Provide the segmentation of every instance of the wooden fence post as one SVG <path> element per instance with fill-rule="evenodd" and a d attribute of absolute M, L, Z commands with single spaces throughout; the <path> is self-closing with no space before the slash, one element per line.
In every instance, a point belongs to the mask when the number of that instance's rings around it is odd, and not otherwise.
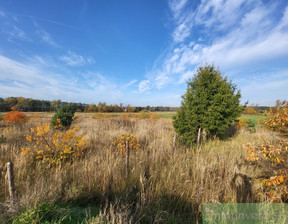
<path fill-rule="evenodd" d="M 129 175 L 129 160 L 130 154 L 129 145 L 129 141 L 126 141 L 126 175 L 128 179 Z"/>
<path fill-rule="evenodd" d="M 201 129 L 200 127 L 198 131 L 197 144 L 197 148 L 199 146 L 200 142 L 201 133 Z"/>
<path fill-rule="evenodd" d="M 176 137 L 177 135 L 175 131 L 173 141 L 172 156 L 173 158 L 174 156 L 174 155 L 176 144 Z"/>
<path fill-rule="evenodd" d="M 204 142 L 208 141 L 207 140 L 207 136 L 206 129 L 203 129 L 202 134 L 203 143 Z"/>
<path fill-rule="evenodd" d="M 15 197 L 15 190 L 14 177 L 13 168 L 13 164 L 12 162 L 8 162 L 7 165 L 7 173 L 8 185 L 8 189 L 10 197 L 12 200 L 13 201 Z"/>

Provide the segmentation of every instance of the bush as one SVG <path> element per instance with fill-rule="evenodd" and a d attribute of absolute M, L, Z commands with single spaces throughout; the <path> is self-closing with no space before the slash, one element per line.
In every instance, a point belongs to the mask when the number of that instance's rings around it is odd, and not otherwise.
<path fill-rule="evenodd" d="M 118 137 L 113 137 L 112 140 L 112 151 L 115 151 L 120 152 L 123 154 L 127 153 L 126 152 L 126 143 L 128 140 L 129 146 L 129 150 L 133 152 L 139 150 L 140 148 L 140 144 L 138 143 L 138 139 L 132 134 L 125 134 L 121 135 L 116 136 Z"/>
<path fill-rule="evenodd" d="M 246 149 L 247 153 L 246 159 L 249 161 L 254 162 L 261 164 L 263 168 L 268 170 L 265 173 L 265 178 L 257 178 L 257 181 L 261 182 L 264 186 L 264 190 L 266 194 L 271 200 L 273 202 L 283 202 L 288 203 L 288 168 L 287 164 L 288 154 L 288 144 L 283 140 L 279 140 L 274 144 L 262 138 L 263 142 L 262 146 L 254 146 L 250 144 L 244 144 L 242 148 Z"/>
<path fill-rule="evenodd" d="M 277 107 L 277 110 L 273 112 L 270 109 L 270 116 L 266 122 L 265 121 L 265 126 L 275 131 L 277 131 L 281 133 L 283 135 L 288 135 L 288 101 L 283 101 L 282 103 L 281 101 L 282 107 Z"/>
<path fill-rule="evenodd" d="M 227 81 L 227 78 L 224 78 L 218 69 L 215 69 L 213 65 L 207 65 L 198 69 L 193 79 L 187 82 L 187 91 L 182 97 L 182 104 L 174 119 L 173 123 L 175 130 L 180 137 L 180 141 L 186 145 L 190 145 L 196 141 L 199 128 L 203 130 L 205 129 L 208 137 L 218 136 L 222 135 L 227 128 L 233 123 L 243 110 L 243 107 L 239 106 L 241 94 L 239 90 L 237 90 L 235 85 Z"/>
<path fill-rule="evenodd" d="M 74 114 L 75 113 L 74 109 L 70 107 L 67 105 L 65 105 L 58 109 L 56 113 L 52 118 L 51 125 L 54 128 L 60 128 L 57 124 L 57 120 L 60 119 L 61 127 L 69 128 L 71 125 L 73 120 Z"/>
<path fill-rule="evenodd" d="M 22 148 L 22 155 L 30 155 L 33 161 L 40 161 L 44 166 L 49 167 L 56 167 L 60 168 L 63 163 L 72 159 L 81 157 L 87 148 L 87 140 L 83 138 L 85 134 L 77 134 L 79 128 L 76 126 L 72 129 L 67 130 L 63 131 L 58 130 L 54 131 L 50 129 L 49 122 L 42 125 L 38 124 L 36 128 L 30 128 L 30 134 L 26 136 L 27 141 L 31 142 L 33 145 L 32 147 Z M 62 125 L 56 124 L 56 126 L 60 127 Z M 60 122 L 60 119 L 57 121 Z"/>
<path fill-rule="evenodd" d="M 4 116 L 4 120 L 8 123 L 14 124 L 18 124 L 25 123 L 27 121 L 27 117 L 23 112 L 19 111 L 13 111 L 6 113 Z"/>
<path fill-rule="evenodd" d="M 246 107 L 243 113 L 246 114 L 252 115 L 257 114 L 259 113 L 252 107 Z"/>

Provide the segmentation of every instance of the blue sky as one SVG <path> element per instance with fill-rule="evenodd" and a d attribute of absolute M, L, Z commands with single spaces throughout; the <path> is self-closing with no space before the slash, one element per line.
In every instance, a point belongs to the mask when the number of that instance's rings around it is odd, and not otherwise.
<path fill-rule="evenodd" d="M 62 0 L 30 0 L 26 1 L 16 0 L 8 0 L 0 2 L 0 97 L 19 96 L 48 100 L 59 99 L 63 101 L 89 103 L 106 102 L 110 104 L 121 103 L 142 106 L 151 105 L 180 106 L 181 96 L 186 90 L 186 81 L 194 75 L 198 66 L 213 62 L 241 90 L 243 103 L 248 100 L 250 104 L 273 105 L 277 99 L 288 99 L 288 2 L 284 0 L 204 0 L 200 1 L 192 0 L 85 0 L 78 1 Z"/>

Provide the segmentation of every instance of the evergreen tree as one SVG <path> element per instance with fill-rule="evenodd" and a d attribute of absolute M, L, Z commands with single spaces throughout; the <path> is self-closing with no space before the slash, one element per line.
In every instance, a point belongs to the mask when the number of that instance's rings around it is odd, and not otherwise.
<path fill-rule="evenodd" d="M 201 67 L 199 67 L 193 79 L 187 82 L 187 91 L 182 97 L 182 103 L 180 109 L 174 117 L 173 122 L 174 127 L 182 143 L 189 145 L 196 141 L 199 128 L 206 130 L 207 137 L 218 136 L 222 134 L 235 120 L 240 115 L 243 110 L 243 107 L 239 106 L 241 96 L 240 92 L 232 82 L 227 81 L 227 78 L 222 76 L 221 72 L 212 65 L 208 65 Z"/>
<path fill-rule="evenodd" d="M 73 119 L 75 111 L 74 109 L 67 105 L 65 105 L 60 108 L 59 108 L 55 114 L 52 118 L 51 122 L 51 126 L 53 127 L 57 124 L 57 120 L 59 117 L 62 126 L 66 128 L 69 128 L 71 126 Z"/>

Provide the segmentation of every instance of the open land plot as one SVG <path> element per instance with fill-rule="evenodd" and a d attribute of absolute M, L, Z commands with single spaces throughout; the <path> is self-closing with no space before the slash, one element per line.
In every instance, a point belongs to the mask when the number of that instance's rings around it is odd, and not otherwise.
<path fill-rule="evenodd" d="M 34 208 L 33 212 L 40 211 L 39 206 L 47 205 L 55 217 L 65 218 L 57 211 L 62 209 L 66 215 L 75 221 L 90 223 L 120 221 L 147 223 L 190 223 L 201 222 L 201 204 L 207 202 L 217 203 L 256 202 L 265 202 L 266 198 L 262 187 L 252 180 L 256 177 L 262 175 L 261 167 L 250 165 L 245 158 L 246 152 L 242 147 L 243 141 L 256 145 L 261 145 L 260 136 L 272 141 L 278 137 L 272 132 L 263 129 L 259 126 L 256 133 L 250 133 L 247 129 L 242 129 L 233 137 L 225 141 L 214 139 L 198 146 L 187 147 L 177 144 L 173 157 L 172 150 L 174 131 L 171 119 L 160 119 L 156 120 L 129 118 L 118 118 L 93 119 L 94 113 L 77 113 L 72 126 L 79 125 L 79 133 L 84 133 L 87 140 L 87 148 L 81 156 L 64 161 L 59 168 L 46 167 L 30 156 L 23 154 L 22 148 L 32 147 L 31 142 L 27 141 L 26 136 L 37 123 L 50 122 L 52 114 L 40 113 L 36 115 L 30 113 L 31 119 L 20 128 L 1 123 L 1 135 L 5 136 L 6 140 L 0 144 L 0 178 L 4 180 L 6 171 L 5 164 L 9 161 L 14 162 L 14 171 L 17 200 L 22 208 L 15 214 L 21 215 L 21 211 L 27 212 L 29 208 Z M 113 149 L 113 138 L 125 134 L 133 134 L 137 139 L 139 146 L 130 156 L 129 173 L 127 178 L 126 155 Z M 4 207 L 8 197 L 7 186 L 5 182 L 0 181 L 0 201 Z M 0 216 L 11 221 L 11 214 L 2 210 Z M 81 214 L 73 218 L 75 208 L 83 207 Z"/>

